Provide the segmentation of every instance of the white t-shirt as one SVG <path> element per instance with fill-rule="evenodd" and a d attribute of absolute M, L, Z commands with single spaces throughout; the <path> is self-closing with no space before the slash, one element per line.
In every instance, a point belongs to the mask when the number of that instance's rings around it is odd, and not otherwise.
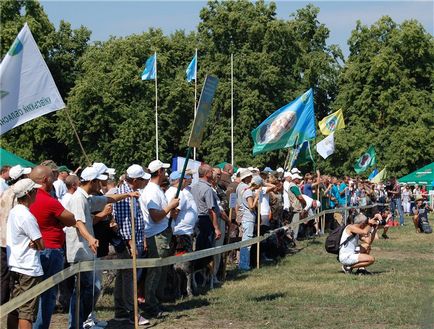
<path fill-rule="evenodd" d="M 165 230 L 168 226 L 169 217 L 167 216 L 158 222 L 154 222 L 151 218 L 149 214 L 149 209 L 162 210 L 167 206 L 167 200 L 165 195 L 160 186 L 152 182 L 149 182 L 144 189 L 139 199 L 140 206 L 142 211 L 145 223 L 145 234 L 146 238 L 148 238 L 158 234 Z"/>
<path fill-rule="evenodd" d="M 260 208 L 261 210 L 261 216 L 268 216 L 270 212 L 269 195 L 267 192 L 267 187 L 262 187 L 262 194 L 263 196 Z"/>
<path fill-rule="evenodd" d="M 35 277 L 43 275 L 43 271 L 40 260 L 39 251 L 30 248 L 29 243 L 42 237 L 36 218 L 32 215 L 27 207 L 18 203 L 10 212 L 9 214 L 7 226 L 7 253 L 8 263 L 10 270 L 16 272 L 30 276 Z"/>
<path fill-rule="evenodd" d="M 167 202 L 170 202 L 173 198 L 174 200 L 177 191 L 177 187 L 171 186 L 170 186 L 165 193 L 166 198 Z"/>
<path fill-rule="evenodd" d="M 176 220 L 173 232 L 174 235 L 181 235 L 185 234 L 188 235 L 192 235 L 196 224 L 198 219 L 198 211 L 197 206 L 191 193 L 188 188 L 184 188 L 180 194 L 180 203 L 179 207 L 180 211 Z"/>
<path fill-rule="evenodd" d="M 58 200 L 61 200 L 66 193 L 67 193 L 67 189 L 66 185 L 62 180 L 58 179 L 53 183 L 53 187 L 54 186 L 56 192 L 56 196 Z"/>
<path fill-rule="evenodd" d="M 289 210 L 290 206 L 289 195 L 288 197 L 288 192 L 290 188 L 289 184 L 290 184 L 289 182 L 285 180 L 283 184 L 283 209 L 285 210 Z"/>
<path fill-rule="evenodd" d="M 65 209 L 69 209 L 70 207 L 69 203 L 72 198 L 73 194 L 71 193 L 67 193 L 59 200 L 62 205 Z"/>
<path fill-rule="evenodd" d="M 101 211 L 107 203 L 107 197 L 103 196 L 90 196 L 86 191 L 79 187 L 73 195 L 69 202 L 69 211 L 73 213 L 76 220 L 82 221 L 85 225 L 89 233 L 94 237 L 92 213 L 94 212 Z M 88 246 L 88 242 L 84 239 L 76 228 L 72 227 L 68 227 L 66 230 L 67 260 L 70 263 L 81 261 L 92 260 L 95 256 Z"/>
<path fill-rule="evenodd" d="M 3 192 L 7 190 L 9 187 L 9 186 L 6 182 L 1 176 L 0 179 L 0 196 L 1 196 Z"/>

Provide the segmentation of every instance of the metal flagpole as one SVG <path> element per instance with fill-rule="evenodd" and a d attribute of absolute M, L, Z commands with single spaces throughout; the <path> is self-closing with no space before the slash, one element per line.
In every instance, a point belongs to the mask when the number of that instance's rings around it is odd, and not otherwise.
<path fill-rule="evenodd" d="M 155 75 L 155 126 L 156 146 L 156 158 L 158 161 L 159 157 L 158 134 L 158 92 L 157 73 L 157 54 L 155 51 L 155 59 L 154 63 Z"/>
<path fill-rule="evenodd" d="M 198 62 L 197 55 L 197 49 L 196 47 L 195 56 L 196 59 L 195 64 L 195 74 L 194 78 L 195 82 L 194 97 L 194 118 L 196 118 L 197 106 L 197 60 Z M 196 160 L 196 147 L 194 147 L 193 150 L 193 159 Z"/>
<path fill-rule="evenodd" d="M 231 163 L 233 167 L 234 165 L 234 107 L 233 88 L 233 54 L 231 54 Z"/>

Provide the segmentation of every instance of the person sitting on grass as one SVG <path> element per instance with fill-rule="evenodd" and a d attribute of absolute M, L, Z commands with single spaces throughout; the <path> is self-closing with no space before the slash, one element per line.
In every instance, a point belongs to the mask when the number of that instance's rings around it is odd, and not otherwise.
<path fill-rule="evenodd" d="M 341 246 L 339 254 L 339 260 L 342 265 L 342 270 L 346 273 L 351 273 L 355 267 L 357 270 L 356 274 L 372 274 L 365 269 L 365 267 L 372 265 L 375 261 L 374 257 L 370 255 L 371 245 L 374 239 L 378 226 L 378 222 L 380 219 L 380 215 L 376 214 L 373 219 L 368 219 L 364 214 L 360 213 L 354 218 L 354 224 L 349 224 L 344 230 L 340 242 L 342 246 Z"/>

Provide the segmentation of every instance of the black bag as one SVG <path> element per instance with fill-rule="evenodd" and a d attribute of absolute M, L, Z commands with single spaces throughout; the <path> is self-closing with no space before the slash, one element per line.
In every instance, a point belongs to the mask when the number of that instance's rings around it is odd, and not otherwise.
<path fill-rule="evenodd" d="M 342 235 L 344 231 L 347 226 L 345 225 L 341 225 L 332 231 L 327 237 L 325 243 L 325 250 L 329 253 L 330 253 L 338 255 L 339 251 L 342 246 L 347 244 L 351 239 L 355 237 L 353 234 L 348 237 L 342 244 L 340 243 Z"/>
<path fill-rule="evenodd" d="M 420 226 L 421 232 L 428 234 L 431 234 L 432 233 L 432 229 L 428 221 L 423 221 L 425 220 L 421 221 Z"/>

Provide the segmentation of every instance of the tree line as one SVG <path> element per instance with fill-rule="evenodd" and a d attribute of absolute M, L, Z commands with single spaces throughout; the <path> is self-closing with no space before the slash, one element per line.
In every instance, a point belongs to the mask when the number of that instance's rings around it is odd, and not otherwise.
<path fill-rule="evenodd" d="M 11 130 L 0 138 L 1 146 L 33 162 L 50 158 L 61 164 L 77 165 L 84 164 L 85 160 L 65 112 L 71 116 L 87 153 L 92 160 L 106 162 L 120 171 L 132 163 L 146 164 L 155 157 L 155 99 L 154 82 L 140 80 L 145 61 L 155 50 L 158 54 L 158 95 L 160 157 L 167 162 L 174 155 L 184 156 L 193 117 L 194 99 L 194 85 L 185 80 L 185 69 L 198 48 L 198 88 L 199 92 L 206 74 L 216 75 L 220 80 L 202 146 L 198 150 L 198 159 L 214 164 L 230 160 L 230 118 L 231 104 L 230 55 L 234 53 L 234 119 L 235 161 L 238 166 L 282 166 L 288 150 L 275 151 L 253 157 L 250 132 L 274 111 L 296 98 L 310 87 L 314 89 L 316 120 L 320 120 L 329 113 L 342 107 L 347 127 L 335 133 L 336 152 L 326 160 L 319 159 L 315 151 L 315 167 L 329 173 L 354 175 L 352 164 L 372 143 L 376 148 L 379 168 L 386 166 L 392 175 L 403 175 L 431 162 L 434 157 L 433 71 L 434 59 L 434 39 L 417 20 L 409 20 L 399 24 L 386 15 L 369 27 L 357 21 L 348 41 L 350 54 L 345 59 L 339 46 L 327 44 L 330 31 L 318 18 L 319 8 L 309 4 L 284 19 L 276 18 L 276 5 L 272 2 L 229 1 L 225 2 L 211 1 L 201 10 L 199 27 L 193 32 L 177 31 L 167 36 L 158 28 L 125 37 L 111 37 L 108 41 L 90 43 L 91 30 L 83 26 L 73 30 L 68 22 L 62 21 L 57 31 L 49 20 L 40 3 L 34 0 L 0 1 L 0 35 L 1 57 L 5 54 L 22 26 L 27 21 L 68 108 L 37 119 Z M 318 135 L 313 145 L 323 139 L 318 129 Z M 312 162 L 303 169 L 314 168 Z"/>

